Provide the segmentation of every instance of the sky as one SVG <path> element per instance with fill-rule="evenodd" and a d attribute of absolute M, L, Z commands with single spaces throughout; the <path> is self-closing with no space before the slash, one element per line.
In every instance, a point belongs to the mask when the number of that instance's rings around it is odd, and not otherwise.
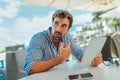
<path fill-rule="evenodd" d="M 51 26 L 51 19 L 52 14 L 57 10 L 56 8 L 52 8 L 43 6 L 34 6 L 26 4 L 23 3 L 22 0 L 0 0 L 0 50 L 5 49 L 5 47 L 17 45 L 23 44 L 28 45 L 28 44 L 30 40 L 33 35 L 34 34 L 41 31 L 48 29 L 49 26 Z M 92 12 L 89 12 L 81 10 L 76 10 L 68 9 L 69 12 L 73 15 L 74 19 L 73 26 L 71 30 L 70 31 L 71 33 L 74 32 L 75 28 L 74 26 L 76 25 L 80 25 L 86 22 L 90 22 L 93 17 L 91 13 Z"/>

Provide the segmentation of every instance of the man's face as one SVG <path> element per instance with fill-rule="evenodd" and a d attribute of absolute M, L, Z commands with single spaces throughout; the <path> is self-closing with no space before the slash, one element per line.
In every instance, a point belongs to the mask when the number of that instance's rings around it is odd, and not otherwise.
<path fill-rule="evenodd" d="M 61 19 L 61 18 L 56 17 L 53 22 L 52 27 L 53 25 L 52 30 L 52 39 L 54 43 L 59 43 L 62 37 L 64 37 L 69 30 L 69 20 L 66 18 Z"/>

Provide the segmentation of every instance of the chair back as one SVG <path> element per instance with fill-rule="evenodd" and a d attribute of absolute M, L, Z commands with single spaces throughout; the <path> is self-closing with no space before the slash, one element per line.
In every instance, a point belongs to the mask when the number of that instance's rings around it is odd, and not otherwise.
<path fill-rule="evenodd" d="M 7 52 L 6 55 L 6 79 L 9 80 L 18 80 L 18 79 L 26 76 L 26 75 L 23 69 L 24 65 L 25 55 L 25 50 L 20 50 L 22 51 L 15 51 Z"/>
<path fill-rule="evenodd" d="M 24 50 L 19 50 L 21 51 L 17 51 L 16 50 L 15 55 L 17 66 L 19 70 L 23 70 L 24 66 L 25 59 L 26 53 L 25 55 L 26 51 Z"/>

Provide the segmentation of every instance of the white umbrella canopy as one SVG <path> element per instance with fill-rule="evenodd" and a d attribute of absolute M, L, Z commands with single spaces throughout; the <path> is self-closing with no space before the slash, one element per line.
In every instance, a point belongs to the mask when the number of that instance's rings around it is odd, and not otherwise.
<path fill-rule="evenodd" d="M 90 11 L 94 12 L 103 11 L 117 7 L 120 5 L 120 0 L 87 0 L 89 1 L 85 4 L 81 6 L 74 8 L 77 9 L 78 9 Z"/>
<path fill-rule="evenodd" d="M 104 18 L 108 18 L 112 17 L 110 18 L 120 16 L 120 7 L 118 7 L 116 8 L 111 10 L 101 15 L 100 16 L 100 17 Z"/>
<path fill-rule="evenodd" d="M 120 0 L 23 0 L 24 3 L 30 5 L 41 6 L 45 6 L 57 8 L 64 8 L 79 9 L 89 11 L 95 12 L 102 11 L 113 8 L 118 7 L 120 3 Z"/>
<path fill-rule="evenodd" d="M 23 0 L 24 3 L 29 5 L 40 6 L 46 6 L 56 8 L 71 8 L 71 9 L 76 7 L 79 6 L 80 6 L 87 3 L 88 0 Z"/>

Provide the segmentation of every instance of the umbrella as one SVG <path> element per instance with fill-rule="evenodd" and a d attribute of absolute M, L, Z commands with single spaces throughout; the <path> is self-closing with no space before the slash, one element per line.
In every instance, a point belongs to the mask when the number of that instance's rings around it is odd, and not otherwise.
<path fill-rule="evenodd" d="M 115 17 L 120 16 L 120 7 L 118 7 L 116 8 L 111 10 L 101 15 L 99 16 L 103 18 Z"/>
<path fill-rule="evenodd" d="M 65 8 L 78 9 L 90 11 L 97 12 L 97 11 L 101 11 L 117 7 L 119 6 L 120 0 L 24 0 L 22 1 L 26 4 L 40 6 L 45 6 L 57 8 Z"/>
<path fill-rule="evenodd" d="M 119 6 L 120 2 L 120 0 L 87 0 L 89 1 L 85 4 L 81 6 L 75 8 L 78 9 L 86 10 L 94 12 L 103 11 L 114 8 Z"/>
<path fill-rule="evenodd" d="M 56 8 L 73 8 L 81 5 L 86 3 L 88 1 L 86 0 L 24 0 L 22 1 L 26 4 L 37 6 L 46 6 Z"/>

